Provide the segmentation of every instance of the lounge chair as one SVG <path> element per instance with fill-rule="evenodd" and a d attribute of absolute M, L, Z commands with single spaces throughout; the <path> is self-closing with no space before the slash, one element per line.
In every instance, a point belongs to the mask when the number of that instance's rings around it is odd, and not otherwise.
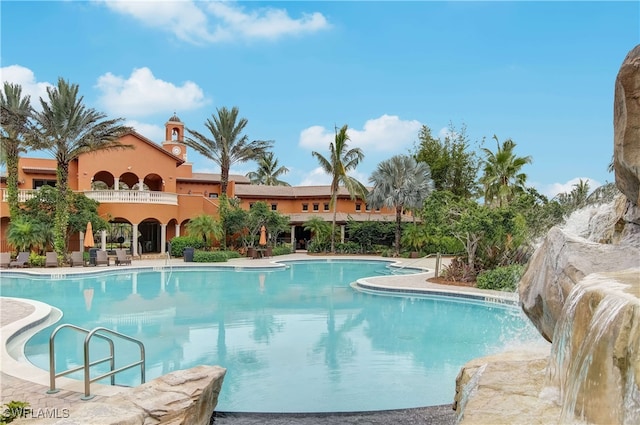
<path fill-rule="evenodd" d="M 30 264 L 28 264 L 29 258 L 29 252 L 19 252 L 18 256 L 17 256 L 16 260 L 10 262 L 9 265 L 10 268 L 15 267 L 26 267 Z"/>
<path fill-rule="evenodd" d="M 115 260 L 115 264 L 118 265 L 131 265 L 131 257 L 127 255 L 126 250 L 122 249 L 116 249 L 115 251 L 117 256 Z"/>
<path fill-rule="evenodd" d="M 107 266 L 109 266 L 109 260 L 108 255 L 106 251 L 99 250 L 97 251 L 96 252 L 96 266 L 103 264 Z"/>
<path fill-rule="evenodd" d="M 46 252 L 45 267 L 58 267 L 58 257 L 56 252 Z"/>
<path fill-rule="evenodd" d="M 4 253 L 0 253 L 0 268 L 8 268 L 11 261 L 11 254 L 8 252 L 2 252 Z"/>
<path fill-rule="evenodd" d="M 70 259 L 70 263 L 71 267 L 79 266 L 83 266 L 84 264 L 83 252 L 79 251 L 72 251 Z"/>

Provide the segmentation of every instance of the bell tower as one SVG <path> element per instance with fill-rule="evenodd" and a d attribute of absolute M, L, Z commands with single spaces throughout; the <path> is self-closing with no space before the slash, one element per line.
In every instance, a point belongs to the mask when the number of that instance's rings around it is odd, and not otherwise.
<path fill-rule="evenodd" d="M 164 149 L 181 158 L 186 162 L 187 160 L 187 147 L 184 143 L 184 125 L 174 111 L 173 117 L 172 115 L 165 124 L 165 140 L 162 144 L 163 148 Z"/>

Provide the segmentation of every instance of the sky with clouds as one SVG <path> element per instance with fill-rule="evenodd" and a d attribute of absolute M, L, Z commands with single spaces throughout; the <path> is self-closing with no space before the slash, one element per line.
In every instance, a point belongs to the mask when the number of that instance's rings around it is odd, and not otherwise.
<path fill-rule="evenodd" d="M 274 154 L 290 171 L 283 179 L 294 185 L 329 184 L 329 178 L 320 171 L 312 150 L 326 155 L 336 127 L 349 125 L 350 147 L 361 147 L 366 158 L 353 175 L 365 183 L 379 161 L 412 151 L 422 124 L 431 128 L 433 135 L 443 135 L 450 124 L 459 129 L 465 125 L 472 147 L 496 148 L 493 136 L 516 141 L 516 154 L 532 156 L 534 162 L 524 168 L 530 185 L 550 196 L 569 190 L 580 179 L 589 179 L 593 188 L 614 179 L 607 171 L 613 148 L 612 109 L 615 77 L 626 54 L 640 41 L 640 2 L 404 1 L 285 1 L 281 2 L 189 1 L 4 1 L 0 17 L 0 73 L 2 80 L 20 84 L 38 109 L 38 97 L 46 97 L 46 89 L 61 77 L 79 85 L 86 104 L 111 116 L 123 118 L 144 136 L 161 144 L 166 120 L 175 112 L 190 129 L 207 133 L 203 123 L 221 107 L 239 106 L 241 116 L 249 119 L 246 133 L 250 139 L 274 140 Z M 189 160 L 197 172 L 220 172 L 212 162 L 190 150 Z M 231 172 L 244 174 L 257 168 L 252 162 L 236 165 Z"/>

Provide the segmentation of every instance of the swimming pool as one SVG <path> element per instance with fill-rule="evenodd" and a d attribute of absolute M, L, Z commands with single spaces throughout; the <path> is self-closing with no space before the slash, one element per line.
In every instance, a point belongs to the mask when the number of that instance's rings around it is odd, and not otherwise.
<path fill-rule="evenodd" d="M 221 365 L 227 369 L 217 409 L 221 411 L 268 412 L 305 412 L 383 410 L 452 403 L 456 375 L 463 364 L 473 358 L 499 351 L 510 341 L 523 335 L 538 335 L 515 307 L 455 298 L 432 296 L 383 296 L 355 291 L 349 284 L 361 277 L 389 274 L 386 261 L 337 261 L 294 261 L 279 269 L 178 268 L 162 270 L 114 270 L 91 276 L 71 276 L 61 279 L 2 276 L 1 295 L 34 299 L 59 307 L 65 314 L 59 323 L 70 323 L 89 329 L 102 325 L 142 340 L 146 348 L 147 380 L 169 372 L 202 364 Z M 59 371 L 82 363 L 82 338 L 76 334 L 61 332 L 55 345 Z M 31 337 L 25 348 L 27 358 L 38 367 L 48 370 L 48 337 L 57 324 Z M 133 370 L 115 379 L 118 384 L 135 385 L 139 384 L 139 371 Z M 121 358 L 123 364 L 135 361 L 138 352 L 131 350 Z"/>

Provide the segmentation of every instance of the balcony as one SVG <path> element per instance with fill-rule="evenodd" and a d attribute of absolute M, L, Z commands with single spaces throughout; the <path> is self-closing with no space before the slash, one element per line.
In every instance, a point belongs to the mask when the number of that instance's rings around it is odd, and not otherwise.
<path fill-rule="evenodd" d="M 178 205 L 177 194 L 164 192 L 152 191 L 126 190 L 95 190 L 93 191 L 87 191 L 83 192 L 87 197 L 101 203 L 127 203 L 150 204 L 173 205 Z M 34 197 L 37 193 L 37 189 L 33 190 L 19 190 L 18 195 L 19 202 L 24 202 Z M 7 203 L 7 193 L 6 189 L 2 189 L 2 201 Z"/>
<path fill-rule="evenodd" d="M 177 194 L 164 192 L 154 191 L 124 190 L 97 190 L 93 191 L 85 191 L 84 194 L 89 198 L 102 203 L 128 203 L 151 204 L 178 205 Z"/>

